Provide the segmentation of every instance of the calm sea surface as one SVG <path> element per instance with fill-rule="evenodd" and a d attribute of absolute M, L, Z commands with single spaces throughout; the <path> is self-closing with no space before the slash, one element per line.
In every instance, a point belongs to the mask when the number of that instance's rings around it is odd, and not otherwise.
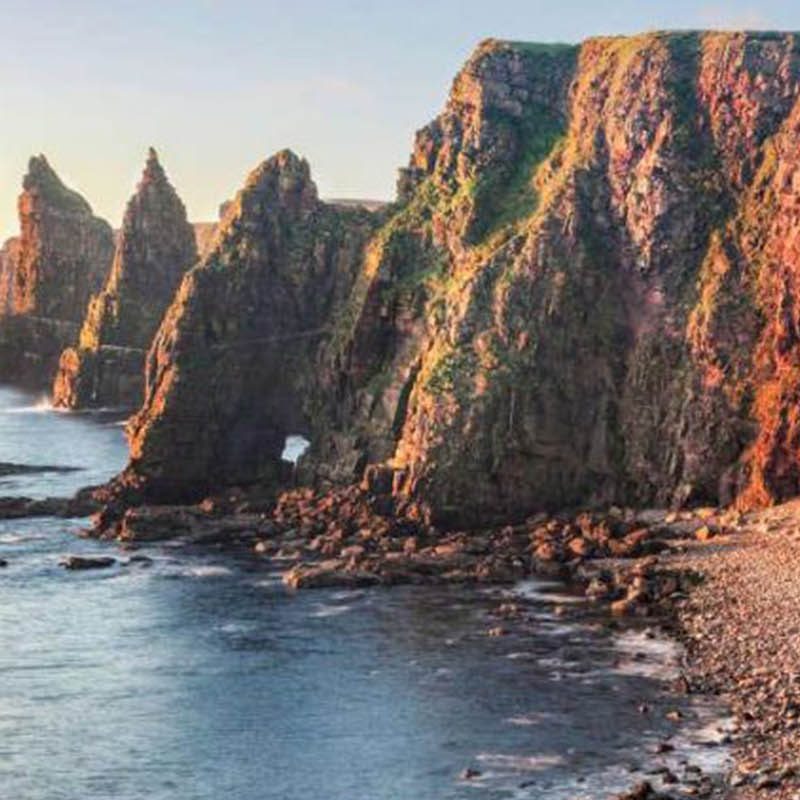
<path fill-rule="evenodd" d="M 153 566 L 119 566 L 103 572 L 67 573 L 57 563 L 67 553 L 103 553 L 126 559 L 115 547 L 75 537 L 85 521 L 37 520 L 0 521 L 0 556 L 10 563 L 0 574 L 0 799 L 5 800 L 421 800 L 600 797 L 630 784 L 648 749 L 675 731 L 663 714 L 676 703 L 664 695 L 660 676 L 673 655 L 668 645 L 636 632 L 612 635 L 599 621 L 565 622 L 554 611 L 572 599 L 563 589 L 532 582 L 520 587 L 536 618 L 531 634 L 492 638 L 485 632 L 496 623 L 489 615 L 509 590 L 403 588 L 360 592 L 327 591 L 287 594 L 275 573 L 248 557 L 164 547 L 143 548 Z M 108 478 L 124 464 L 126 454 L 121 425 L 107 419 L 54 413 L 35 397 L 0 387 L 0 462 L 77 466 L 80 472 L 0 478 L 0 495 L 65 495 Z M 482 774 L 473 781 L 458 778 L 468 766 Z M 636 710 L 643 701 L 653 705 L 649 715 Z"/>

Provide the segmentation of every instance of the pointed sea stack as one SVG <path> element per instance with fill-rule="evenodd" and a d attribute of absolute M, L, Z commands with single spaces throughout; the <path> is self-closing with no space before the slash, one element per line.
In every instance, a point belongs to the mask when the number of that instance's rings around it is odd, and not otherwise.
<path fill-rule="evenodd" d="M 65 186 L 43 155 L 31 158 L 18 203 L 20 235 L 5 245 L 0 265 L 0 309 L 5 312 L 0 327 L 0 380 L 17 381 L 39 388 L 49 387 L 61 351 L 76 335 L 90 296 L 101 287 L 110 267 L 114 245 L 113 231 L 108 223 L 94 215 L 90 206 L 82 196 Z"/>
<path fill-rule="evenodd" d="M 19 255 L 14 284 L 14 313 L 63 321 L 78 322 L 82 320 L 89 297 L 100 287 L 107 274 L 113 250 L 113 233 L 108 223 L 94 216 L 91 207 L 81 195 L 65 186 L 44 156 L 31 158 L 18 205 L 21 228 Z"/>
<path fill-rule="evenodd" d="M 132 464 L 127 476 L 134 485 L 146 474 L 148 496 L 161 500 L 197 497 L 208 488 L 242 480 L 275 481 L 282 470 L 281 454 L 287 434 L 309 432 L 311 394 L 307 389 L 316 383 L 317 355 L 332 335 L 332 315 L 348 294 L 360 266 L 363 244 L 375 227 L 374 215 L 361 209 L 341 210 L 320 201 L 306 161 L 284 150 L 257 167 L 226 211 L 214 244 L 201 263 L 187 274 L 158 332 L 148 356 L 145 404 L 130 426 Z"/>
<path fill-rule="evenodd" d="M 151 147 L 140 182 L 127 207 L 110 274 L 104 288 L 92 298 L 80 334 L 77 347 L 70 347 L 62 354 L 53 389 L 54 405 L 68 408 L 111 407 L 138 408 L 143 398 L 145 354 L 184 273 L 198 259 L 194 230 L 187 220 L 185 207 L 167 178 L 155 151 Z"/>

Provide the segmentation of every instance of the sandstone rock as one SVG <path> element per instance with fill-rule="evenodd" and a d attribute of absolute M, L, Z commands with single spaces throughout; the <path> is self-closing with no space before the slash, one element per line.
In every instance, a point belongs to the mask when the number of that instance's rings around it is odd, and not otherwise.
<path fill-rule="evenodd" d="M 6 241 L 0 249 L 0 317 L 13 312 L 14 302 L 14 282 L 16 267 L 19 257 L 19 237 L 12 237 Z"/>
<path fill-rule="evenodd" d="M 19 256 L 14 277 L 14 313 L 80 323 L 90 294 L 99 288 L 109 269 L 113 248 L 113 233 L 108 223 L 94 216 L 88 203 L 79 194 L 65 187 L 44 156 L 31 158 L 18 204 L 21 230 L 18 246 Z"/>
<path fill-rule="evenodd" d="M 93 496 L 93 487 L 79 492 L 72 498 L 55 498 L 34 499 L 26 497 L 0 497 L 0 519 L 15 519 L 33 517 L 45 517 L 52 516 L 70 518 L 86 517 L 96 512 L 100 504 Z"/>
<path fill-rule="evenodd" d="M 65 350 L 61 357 L 53 388 L 53 405 L 69 408 L 104 407 L 138 408 L 144 398 L 144 370 L 145 354 L 184 273 L 198 259 L 194 230 L 187 220 L 184 205 L 169 182 L 155 152 L 151 147 L 140 182 L 127 207 L 110 273 L 102 291 L 91 299 L 76 346 Z"/>
<path fill-rule="evenodd" d="M 293 589 L 308 588 L 346 587 L 355 588 L 372 585 L 379 583 L 381 579 L 376 575 L 371 573 L 352 571 L 347 570 L 344 562 L 337 560 L 331 560 L 314 566 L 304 565 L 296 567 L 284 574 L 283 581 L 288 587 Z"/>
<path fill-rule="evenodd" d="M 716 531 L 708 525 L 704 525 L 695 530 L 695 538 L 699 541 L 708 541 L 716 536 Z"/>
<path fill-rule="evenodd" d="M 108 223 L 94 216 L 91 207 L 81 196 L 64 185 L 43 156 L 31 158 L 19 200 L 20 236 L 5 245 L 0 262 L 0 314 L 7 312 L 0 320 L 0 373 L 5 381 L 19 381 L 37 387 L 49 386 L 61 351 L 75 337 L 91 293 L 99 288 L 109 269 L 113 252 L 113 232 Z"/>

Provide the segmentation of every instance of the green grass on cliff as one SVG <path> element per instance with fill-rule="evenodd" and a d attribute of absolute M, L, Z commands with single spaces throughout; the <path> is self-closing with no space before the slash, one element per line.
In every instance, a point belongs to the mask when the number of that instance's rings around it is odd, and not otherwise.
<path fill-rule="evenodd" d="M 528 54 L 537 55 L 561 55 L 569 51 L 577 51 L 578 46 L 573 44 L 556 42 L 551 43 L 539 42 L 532 42 L 512 40 L 502 40 L 501 44 L 509 47 L 514 50 Z"/>
<path fill-rule="evenodd" d="M 543 111 L 540 116 L 523 127 L 520 134 L 521 151 L 515 163 L 507 172 L 493 173 L 482 180 L 476 188 L 476 195 L 480 202 L 482 211 L 481 222 L 473 228 L 473 237 L 476 242 L 483 241 L 502 230 L 511 228 L 519 221 L 531 215 L 536 209 L 539 199 L 534 184 L 535 172 L 545 159 L 554 151 L 564 135 L 563 123 Z"/>

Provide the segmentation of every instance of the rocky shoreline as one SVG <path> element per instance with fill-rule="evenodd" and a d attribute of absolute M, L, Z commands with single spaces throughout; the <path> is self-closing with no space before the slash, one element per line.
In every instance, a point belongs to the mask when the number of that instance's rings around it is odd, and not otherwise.
<path fill-rule="evenodd" d="M 689 670 L 687 676 L 691 690 L 720 697 L 731 709 L 737 724 L 732 747 L 736 765 L 729 782 L 737 799 L 761 798 L 796 798 L 800 792 L 800 627 L 797 621 L 798 595 L 800 583 L 800 502 L 792 502 L 746 516 L 733 535 L 723 536 L 704 546 L 692 545 L 673 559 L 676 568 L 701 571 L 706 580 L 675 610 L 679 634 L 687 649 Z"/>
<path fill-rule="evenodd" d="M 477 531 L 439 532 L 413 504 L 396 505 L 388 495 L 371 494 L 366 483 L 321 493 L 301 488 L 283 493 L 273 507 L 254 494 L 234 491 L 193 506 L 129 508 L 119 522 L 104 528 L 100 514 L 94 533 L 131 547 L 177 535 L 194 544 L 244 547 L 282 571 L 284 584 L 293 589 L 441 583 L 511 584 L 535 574 L 569 581 L 597 609 L 606 608 L 611 618 L 648 619 L 686 647 L 686 663 L 673 689 L 678 693 L 713 697 L 731 708 L 735 723 L 719 743 L 732 745 L 737 767 L 722 781 L 691 769 L 680 777 L 659 760 L 673 746 L 665 741 L 654 757 L 651 781 L 636 785 L 627 798 L 673 797 L 795 797 L 800 785 L 800 759 L 796 757 L 800 726 L 800 677 L 789 657 L 800 630 L 791 620 L 796 608 L 775 586 L 786 586 L 792 567 L 791 553 L 800 549 L 800 507 L 747 514 L 708 508 L 673 513 L 613 508 L 604 513 L 539 514 L 517 525 Z M 496 624 L 486 632 L 494 637 L 510 634 L 527 619 L 524 604 L 511 602 L 498 605 Z M 753 613 L 770 600 L 782 607 L 781 614 Z M 745 595 L 741 582 L 752 572 L 760 578 Z M 781 538 L 790 522 L 796 525 L 794 537 Z"/>
<path fill-rule="evenodd" d="M 285 585 L 292 590 L 422 584 L 509 585 L 534 576 L 566 580 L 592 613 L 606 613 L 609 626 L 621 619 L 644 620 L 681 642 L 687 653 L 674 692 L 712 698 L 730 708 L 735 722 L 717 744 L 730 744 L 737 766 L 724 780 L 686 767 L 682 776 L 664 765 L 662 756 L 674 747 L 666 740 L 654 754 L 650 781 L 638 784 L 625 798 L 678 797 L 795 797 L 800 785 L 800 675 L 792 659 L 800 640 L 800 628 L 792 621 L 797 607 L 793 564 L 800 562 L 800 502 L 746 515 L 707 507 L 681 512 L 611 508 L 606 511 L 535 515 L 516 525 L 465 531 L 440 531 L 426 519 L 422 509 L 379 491 L 380 481 L 372 474 L 361 484 L 325 490 L 293 489 L 274 497 L 257 489 L 234 489 L 192 505 L 102 508 L 103 489 L 86 489 L 71 499 L 4 498 L 0 504 L 0 516 L 7 518 L 50 515 L 78 517 L 94 511 L 93 526 L 85 535 L 116 542 L 128 552 L 164 540 L 193 546 L 250 553 L 260 563 L 280 572 Z M 486 635 L 503 636 L 528 631 L 526 602 L 500 602 Z M 576 613 L 567 606 L 557 612 Z"/>
<path fill-rule="evenodd" d="M 663 629 L 671 637 L 681 633 L 679 619 L 703 576 L 683 559 L 688 548 L 711 547 L 737 530 L 741 522 L 739 514 L 707 508 L 678 513 L 612 508 L 603 513 L 538 514 L 518 524 L 472 531 L 438 531 L 415 504 L 399 502 L 389 494 L 373 491 L 381 482 L 369 474 L 362 484 L 324 491 L 297 489 L 284 492 L 273 502 L 257 491 L 234 490 L 188 506 L 139 506 L 120 513 L 100 512 L 87 534 L 117 542 L 128 551 L 175 538 L 191 546 L 243 549 L 281 573 L 285 585 L 292 590 L 424 584 L 505 585 L 510 588 L 533 576 L 563 580 L 583 603 L 556 605 L 556 614 L 566 617 L 604 619 L 610 627 L 647 625 L 647 636 Z M 689 758 L 686 744 L 680 740 L 680 729 L 698 723 L 691 714 L 676 710 L 688 702 L 687 693 L 704 689 L 681 674 L 672 687 L 675 694 L 656 709 L 643 703 L 641 714 L 660 714 L 675 724 L 675 736 L 663 739 L 653 748 L 651 761 L 631 770 L 638 783 L 625 797 L 637 800 L 660 797 L 726 797 L 727 776 L 706 772 Z M 484 633 L 489 636 L 533 636 L 537 630 L 529 599 L 511 597 L 499 602 Z M 717 732 L 708 746 L 727 746 L 728 735 Z M 469 769 L 460 777 L 466 781 L 480 779 L 480 773 Z"/>

